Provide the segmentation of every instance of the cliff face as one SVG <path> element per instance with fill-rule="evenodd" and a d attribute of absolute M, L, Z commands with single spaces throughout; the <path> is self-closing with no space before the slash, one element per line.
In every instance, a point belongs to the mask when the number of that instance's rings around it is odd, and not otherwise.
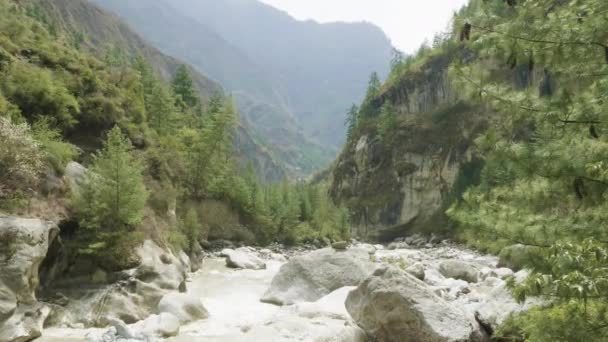
<path fill-rule="evenodd" d="M 426 230 L 440 231 L 448 224 L 443 213 L 451 198 L 458 195 L 458 184 L 467 178 L 471 177 L 475 170 L 472 154 L 473 140 L 486 124 L 480 108 L 472 107 L 459 99 L 458 90 L 453 88 L 448 77 L 448 67 L 452 58 L 447 53 L 429 58 L 421 67 L 409 72 L 370 103 L 376 110 L 389 102 L 397 113 L 397 126 L 391 142 L 383 142 L 374 128 L 364 126 L 345 148 L 339 158 L 333 171 L 333 183 L 330 191 L 333 198 L 349 207 L 353 216 L 355 234 L 366 239 L 388 240 L 416 231 Z"/>

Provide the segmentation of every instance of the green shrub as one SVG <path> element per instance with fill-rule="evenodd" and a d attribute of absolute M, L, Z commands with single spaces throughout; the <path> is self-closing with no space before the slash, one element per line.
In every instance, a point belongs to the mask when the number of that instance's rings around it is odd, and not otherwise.
<path fill-rule="evenodd" d="M 27 124 L 13 124 L 10 119 L 4 117 L 0 117 L 0 175 L 0 199 L 10 197 L 21 191 L 33 188 L 38 184 L 40 175 L 43 170 L 43 160 L 44 156 L 41 146 L 32 136 L 30 128 Z"/>
<path fill-rule="evenodd" d="M 50 128 L 48 118 L 42 118 L 33 124 L 33 133 L 35 139 L 46 153 L 47 162 L 51 165 L 57 174 L 61 175 L 64 171 L 67 163 L 71 161 L 78 155 L 78 151 L 76 147 L 70 143 L 64 142 L 59 131 Z"/>

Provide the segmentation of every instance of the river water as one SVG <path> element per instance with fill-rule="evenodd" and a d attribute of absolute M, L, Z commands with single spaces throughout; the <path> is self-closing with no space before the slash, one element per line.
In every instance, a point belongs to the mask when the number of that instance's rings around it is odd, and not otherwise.
<path fill-rule="evenodd" d="M 181 327 L 179 335 L 166 341 L 181 342 L 206 341 L 213 342 L 266 341 L 270 342 L 295 341 L 307 341 L 322 342 L 337 341 L 338 335 L 342 336 L 348 333 L 346 312 L 343 304 L 349 288 L 338 291 L 326 299 L 320 300 L 318 304 L 305 304 L 281 307 L 259 301 L 282 264 L 277 261 L 268 261 L 266 270 L 237 270 L 226 268 L 224 259 L 206 259 L 201 270 L 190 275 L 188 286 L 188 292 L 195 294 L 201 298 L 210 315 L 208 319 L 191 323 Z M 79 329 L 52 328 L 44 330 L 43 337 L 36 341 L 47 342 L 79 342 L 90 341 L 92 337 L 101 335 L 106 329 Z"/>

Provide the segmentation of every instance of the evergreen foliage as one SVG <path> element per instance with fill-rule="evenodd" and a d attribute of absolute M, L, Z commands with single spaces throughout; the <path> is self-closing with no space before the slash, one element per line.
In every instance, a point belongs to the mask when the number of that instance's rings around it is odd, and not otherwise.
<path fill-rule="evenodd" d="M 463 237 L 473 245 L 496 252 L 505 246 L 517 243 L 538 247 L 539 253 L 527 264 L 533 273 L 526 282 L 515 287 L 515 293 L 520 300 L 529 295 L 544 295 L 554 303 L 547 309 L 538 309 L 512 321 L 503 331 L 504 338 L 519 338 L 531 341 L 599 341 L 608 339 L 608 307 L 606 303 L 607 233 L 608 165 L 604 160 L 608 152 L 608 142 L 606 132 L 608 93 L 608 3 L 602 0 L 536 1 L 474 1 L 457 17 L 456 26 L 460 32 L 460 40 L 479 57 L 476 61 L 453 66 L 452 74 L 460 89 L 467 90 L 470 100 L 486 104 L 498 113 L 491 128 L 476 141 L 485 161 L 480 185 L 469 190 L 448 213 L 463 226 Z M 513 70 L 514 77 L 507 77 L 487 68 L 488 63 L 499 63 L 503 70 Z"/>
<path fill-rule="evenodd" d="M 133 234 L 134 228 L 143 220 L 143 211 L 148 194 L 143 181 L 143 162 L 133 154 L 131 143 L 122 133 L 119 127 L 114 127 L 108 134 L 107 139 L 102 150 L 96 154 L 82 186 L 79 190 L 75 192 L 74 207 L 79 221 L 80 227 L 88 231 L 84 239 L 88 240 L 88 245 L 82 248 L 81 252 L 102 257 L 111 263 L 107 267 L 119 269 L 125 266 L 123 256 L 132 254 L 132 247 L 138 243 Z"/>

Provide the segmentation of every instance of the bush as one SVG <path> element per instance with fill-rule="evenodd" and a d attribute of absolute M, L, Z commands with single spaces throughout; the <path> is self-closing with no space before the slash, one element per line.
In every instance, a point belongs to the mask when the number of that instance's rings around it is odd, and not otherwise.
<path fill-rule="evenodd" d="M 66 165 L 78 155 L 78 150 L 74 145 L 64 142 L 59 131 L 50 128 L 48 118 L 42 118 L 33 125 L 33 133 L 36 140 L 41 146 L 46 153 L 47 162 L 52 166 L 56 173 L 61 175 L 64 172 Z"/>
<path fill-rule="evenodd" d="M 31 187 L 35 187 L 39 181 L 39 177 L 43 169 L 43 163 L 44 153 L 42 152 L 41 145 L 33 139 L 30 128 L 27 124 L 13 124 L 10 119 L 4 117 L 0 117 L 0 175 L 0 199 L 8 197 Z"/>
<path fill-rule="evenodd" d="M 17 62 L 12 64 L 2 81 L 0 85 L 7 99 L 18 106 L 23 114 L 28 116 L 28 119 L 32 120 L 38 115 L 43 115 L 52 117 L 62 129 L 67 129 L 73 127 L 77 122 L 76 117 L 80 111 L 78 101 L 72 96 L 63 83 L 53 77 L 52 73 L 47 70 L 21 62 Z"/>

